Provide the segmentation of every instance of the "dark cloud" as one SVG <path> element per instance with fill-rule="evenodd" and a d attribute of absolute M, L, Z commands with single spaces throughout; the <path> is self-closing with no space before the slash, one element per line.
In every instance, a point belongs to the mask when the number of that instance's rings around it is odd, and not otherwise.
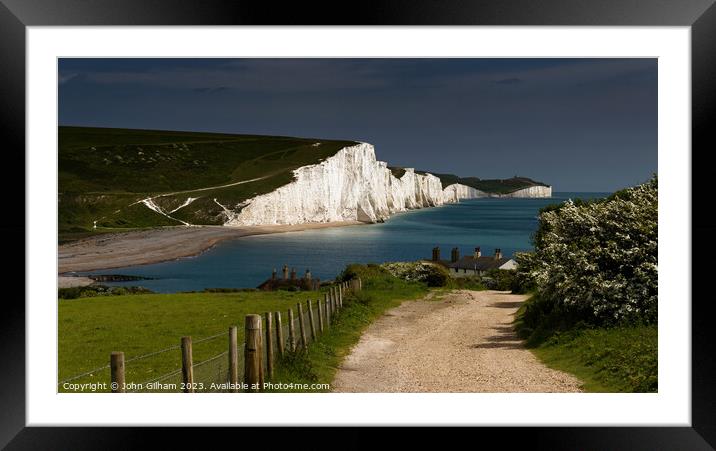
<path fill-rule="evenodd" d="M 195 88 L 191 90 L 198 93 L 216 93 L 226 91 L 230 89 L 229 87 L 221 86 L 219 87 L 207 87 Z"/>
<path fill-rule="evenodd" d="M 553 184 L 556 191 L 609 191 L 647 180 L 657 169 L 657 59 L 652 59 L 446 58 L 325 59 L 319 58 L 293 59 L 103 59 L 59 59 L 59 124 L 297 136 L 359 140 L 374 144 L 379 158 L 395 165 L 484 178 L 507 178 L 517 173 Z"/>
<path fill-rule="evenodd" d="M 506 78 L 504 79 L 496 80 L 495 82 L 496 84 L 509 85 L 519 84 L 523 82 L 523 80 L 519 78 Z"/>

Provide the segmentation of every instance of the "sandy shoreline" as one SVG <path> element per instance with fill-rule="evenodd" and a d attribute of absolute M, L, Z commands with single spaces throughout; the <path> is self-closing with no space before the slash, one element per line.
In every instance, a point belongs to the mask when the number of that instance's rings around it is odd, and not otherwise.
<path fill-rule="evenodd" d="M 156 263 L 199 254 L 224 240 L 248 236 L 364 224 L 357 221 L 338 222 L 242 227 L 204 226 L 162 228 L 103 235 L 84 239 L 58 246 L 58 274 L 82 271 L 90 271 Z"/>
<path fill-rule="evenodd" d="M 58 276 L 58 288 L 62 288 L 81 287 L 90 285 L 94 283 L 95 281 L 87 277 L 75 276 Z"/>

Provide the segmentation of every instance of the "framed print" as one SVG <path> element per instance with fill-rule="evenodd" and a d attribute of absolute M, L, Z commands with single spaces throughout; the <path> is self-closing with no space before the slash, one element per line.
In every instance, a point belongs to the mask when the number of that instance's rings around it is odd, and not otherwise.
<path fill-rule="evenodd" d="M 249 2 L 121 2 L 2 2 L 2 133 L 11 159 L 5 167 L 25 167 L 25 200 L 21 206 L 17 180 L 6 177 L 9 245 L 25 236 L 25 304 L 8 299 L 3 317 L 3 442 L 10 449 L 58 445 L 65 448 L 124 447 L 126 430 L 107 426 L 480 426 L 495 438 L 504 425 L 554 448 L 712 448 L 716 442 L 709 296 L 692 289 L 704 285 L 711 247 L 706 164 L 693 164 L 713 143 L 716 8 L 710 2 L 561 2 L 375 3 L 348 14 L 312 7 L 278 9 Z"/>

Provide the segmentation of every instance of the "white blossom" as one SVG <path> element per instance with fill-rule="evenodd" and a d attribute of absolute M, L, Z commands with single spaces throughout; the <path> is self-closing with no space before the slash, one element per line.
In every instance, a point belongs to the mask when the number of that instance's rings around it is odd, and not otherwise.
<path fill-rule="evenodd" d="M 585 310 L 602 320 L 629 320 L 656 322 L 657 313 L 658 253 L 658 198 L 657 179 L 653 178 L 650 182 L 622 191 L 608 200 L 577 205 L 570 199 L 556 209 L 540 214 L 540 229 L 535 237 L 535 252 L 517 254 L 520 276 L 535 283 L 539 294 L 568 308 Z"/>

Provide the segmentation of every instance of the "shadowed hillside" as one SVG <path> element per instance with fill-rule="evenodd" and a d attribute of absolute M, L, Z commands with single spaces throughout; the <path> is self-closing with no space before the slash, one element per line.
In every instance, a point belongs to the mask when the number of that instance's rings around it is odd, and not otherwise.
<path fill-rule="evenodd" d="M 330 141 L 305 138 L 164 131 L 74 127 L 59 127 L 59 233 L 80 233 L 92 230 L 95 220 L 98 229 L 108 229 L 179 225 L 185 222 L 195 224 L 222 224 L 222 205 L 235 205 L 248 198 L 271 191 L 293 180 L 293 169 L 318 162 L 333 155 L 341 148 L 355 143 L 347 141 Z M 149 204 L 141 202 L 150 198 Z"/>

